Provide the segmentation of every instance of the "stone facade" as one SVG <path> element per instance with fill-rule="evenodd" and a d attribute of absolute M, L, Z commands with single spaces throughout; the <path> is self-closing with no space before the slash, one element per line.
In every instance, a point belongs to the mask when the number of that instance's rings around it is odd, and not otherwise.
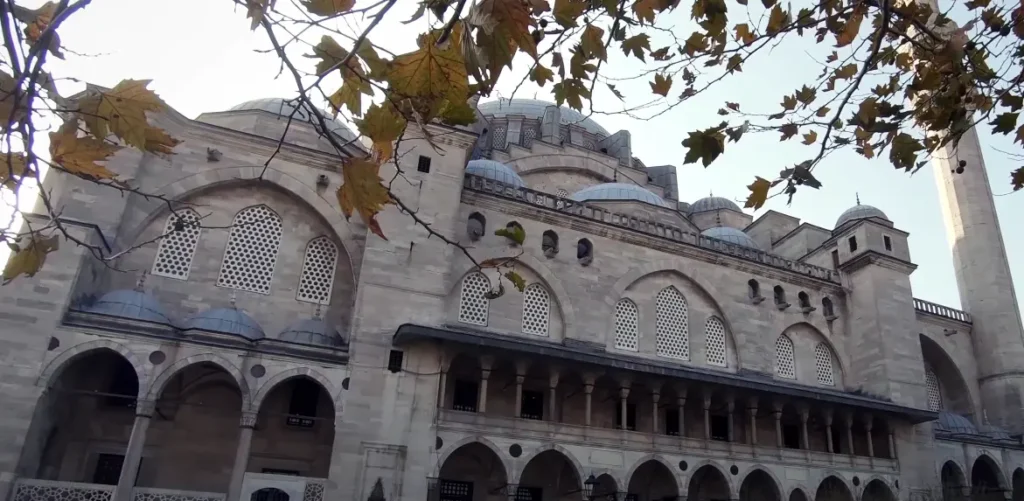
<path fill-rule="evenodd" d="M 430 126 L 433 144 L 415 135 L 400 142 L 401 172 L 391 188 L 408 210 L 390 207 L 377 217 L 387 240 L 372 235 L 358 218 L 347 221 L 336 206 L 340 157 L 308 124 L 295 121 L 275 154 L 286 123 L 280 101 L 263 100 L 190 120 L 173 112 L 151 118 L 183 142 L 169 158 L 125 152 L 110 167 L 156 199 L 121 193 L 54 173 L 46 181 L 75 236 L 115 252 L 132 249 L 114 262 L 98 262 L 86 249 L 65 243 L 37 276 L 0 288 L 3 418 L 0 436 L 0 499 L 71 501 L 303 501 L 383 499 L 409 501 L 669 500 L 820 501 L 1024 498 L 1024 451 L 1019 393 L 1013 370 L 1022 349 L 1019 315 L 1005 266 L 959 263 L 966 313 L 913 298 L 908 234 L 868 205 L 851 208 L 831 230 L 771 210 L 754 221 L 728 200 L 711 197 L 688 203 L 674 200 L 677 184 L 662 166 L 649 171 L 630 149 L 628 131 L 609 134 L 591 120 L 543 103 L 513 103 L 469 130 Z M 995 212 L 975 198 L 980 185 L 946 178 L 959 247 L 1006 258 L 997 235 L 979 234 Z M 528 286 L 521 293 L 492 269 L 478 270 L 473 261 L 496 260 L 512 265 Z M 521 246 L 493 233 L 512 224 L 528 234 Z M 346 157 L 365 154 L 338 123 Z M 472 258 L 414 222 L 410 210 L 436 233 L 466 246 Z M 467 163 L 490 159 L 480 174 L 466 175 Z M 395 178 L 396 166 L 387 164 L 380 175 Z"/>

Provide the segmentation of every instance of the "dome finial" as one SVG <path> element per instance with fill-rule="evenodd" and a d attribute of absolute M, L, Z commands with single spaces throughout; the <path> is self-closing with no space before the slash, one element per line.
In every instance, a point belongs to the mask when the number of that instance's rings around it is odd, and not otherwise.
<path fill-rule="evenodd" d="M 856 205 L 861 205 L 860 199 L 859 196 L 859 192 L 856 192 L 855 197 L 856 195 Z"/>
<path fill-rule="evenodd" d="M 148 274 L 148 270 L 143 270 L 138 280 L 137 281 L 135 290 L 139 292 L 144 292 L 145 281 Z"/>

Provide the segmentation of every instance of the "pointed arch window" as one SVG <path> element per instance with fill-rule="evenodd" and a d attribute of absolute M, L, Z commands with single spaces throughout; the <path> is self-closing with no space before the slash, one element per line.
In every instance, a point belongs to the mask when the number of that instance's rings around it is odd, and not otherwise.
<path fill-rule="evenodd" d="M 550 298 L 549 294 L 543 286 L 539 284 L 532 284 L 525 289 L 523 295 L 524 300 L 523 309 L 522 327 L 524 333 L 542 336 L 548 336 L 549 329 L 550 307 Z"/>
<path fill-rule="evenodd" d="M 237 213 L 233 220 L 216 286 L 265 294 L 269 294 L 281 242 L 283 227 L 280 216 L 266 205 L 258 205 L 243 209 Z"/>
<path fill-rule="evenodd" d="M 835 384 L 833 361 L 831 350 L 822 343 L 818 343 L 815 348 L 815 362 L 817 374 L 817 380 L 819 384 L 830 386 L 834 386 Z"/>
<path fill-rule="evenodd" d="M 198 213 L 191 209 L 183 209 L 171 214 L 167 220 L 163 235 L 165 235 L 160 241 L 151 274 L 181 280 L 188 280 L 190 269 L 201 233 L 200 220 Z"/>
<path fill-rule="evenodd" d="M 723 367 L 727 367 L 727 356 L 726 331 L 723 323 L 718 317 L 710 317 L 706 324 L 705 338 L 706 342 L 706 362 L 710 365 Z"/>
<path fill-rule="evenodd" d="M 297 300 L 299 301 L 325 305 L 329 304 L 336 270 L 338 255 L 338 250 L 335 244 L 326 236 L 320 236 L 312 240 L 307 244 L 297 292 Z"/>
<path fill-rule="evenodd" d="M 775 368 L 775 372 L 778 377 L 789 379 L 795 379 L 796 376 L 794 354 L 794 346 L 792 341 L 787 335 L 783 334 L 777 338 L 775 346 L 776 353 Z"/>
<path fill-rule="evenodd" d="M 488 322 L 488 317 L 489 303 L 485 295 L 490 291 L 491 286 L 488 278 L 481 273 L 476 272 L 466 276 L 463 281 L 460 295 L 459 316 L 459 321 L 465 323 L 486 326 Z"/>
<path fill-rule="evenodd" d="M 690 360 L 688 333 L 688 311 L 686 301 L 680 292 L 674 287 L 670 286 L 659 292 L 656 298 L 656 351 L 659 356 L 684 360 Z"/>
<path fill-rule="evenodd" d="M 938 378 L 934 371 L 926 367 L 926 383 L 928 410 L 933 411 L 941 411 L 943 407 L 941 389 Z"/>
<path fill-rule="evenodd" d="M 615 315 L 615 348 L 623 350 L 634 351 L 638 351 L 638 309 L 635 303 L 628 299 L 622 299 L 616 304 Z"/>

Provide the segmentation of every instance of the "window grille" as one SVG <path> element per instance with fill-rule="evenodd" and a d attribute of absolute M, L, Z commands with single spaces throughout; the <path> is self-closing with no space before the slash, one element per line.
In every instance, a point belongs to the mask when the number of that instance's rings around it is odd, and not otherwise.
<path fill-rule="evenodd" d="M 459 317 L 459 321 L 466 323 L 486 326 L 488 322 L 488 301 L 485 296 L 490 290 L 490 283 L 487 277 L 480 273 L 474 273 L 467 276 L 463 281 L 460 300 Z"/>
<path fill-rule="evenodd" d="M 926 369 L 926 377 L 927 395 L 928 409 L 931 411 L 941 411 L 943 406 L 940 387 L 938 379 L 935 373 L 930 369 Z"/>
<path fill-rule="evenodd" d="M 569 198 L 569 194 L 566 189 L 560 188 L 556 190 L 555 194 L 557 197 L 564 198 Z"/>
<path fill-rule="evenodd" d="M 307 302 L 326 305 L 330 302 L 338 256 L 338 250 L 334 243 L 325 235 L 311 240 L 307 245 L 297 293 L 297 300 Z"/>
<path fill-rule="evenodd" d="M 523 132 L 522 145 L 527 148 L 531 147 L 533 142 L 537 135 L 536 129 L 532 127 L 527 127 Z"/>
<path fill-rule="evenodd" d="M 495 127 L 493 134 L 492 140 L 492 144 L 494 149 L 503 150 L 506 148 L 507 128 L 505 125 Z"/>
<path fill-rule="evenodd" d="M 615 348 L 623 350 L 638 351 L 638 309 L 636 305 L 628 299 L 622 299 L 616 304 L 615 317 Z"/>
<path fill-rule="evenodd" d="M 782 378 L 795 379 L 795 371 L 794 348 L 792 340 L 787 336 L 783 334 L 777 338 L 775 347 L 776 351 L 775 374 Z"/>
<path fill-rule="evenodd" d="M 724 367 L 727 365 L 726 354 L 726 334 L 724 325 L 720 319 L 716 317 L 712 317 L 707 320 L 705 337 L 706 341 L 706 362 L 710 365 Z"/>
<path fill-rule="evenodd" d="M 817 372 L 817 377 L 818 383 L 823 385 L 834 386 L 835 382 L 834 380 L 833 365 L 831 350 L 820 342 L 815 349 L 815 360 Z"/>
<path fill-rule="evenodd" d="M 523 295 L 524 300 L 522 324 L 523 332 L 529 334 L 544 336 L 548 335 L 550 311 L 550 301 L 548 292 L 539 284 L 533 284 L 526 288 Z"/>
<path fill-rule="evenodd" d="M 660 356 L 685 360 L 689 360 L 688 319 L 687 305 L 681 293 L 675 288 L 670 286 L 658 293 L 656 300 L 656 353 Z"/>
<path fill-rule="evenodd" d="M 152 274 L 165 277 L 187 281 L 201 231 L 198 213 L 190 209 L 185 209 L 169 216 L 164 231 L 164 236 L 160 242 L 152 270 Z"/>
<path fill-rule="evenodd" d="M 216 286 L 265 294 L 269 294 L 278 255 L 283 228 L 281 218 L 275 212 L 265 205 L 258 205 L 241 210 L 233 220 L 218 280 Z"/>

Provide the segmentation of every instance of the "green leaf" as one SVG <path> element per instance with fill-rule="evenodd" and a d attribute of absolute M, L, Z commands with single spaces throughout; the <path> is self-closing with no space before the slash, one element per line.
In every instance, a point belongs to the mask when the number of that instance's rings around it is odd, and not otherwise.
<path fill-rule="evenodd" d="M 526 237 L 525 230 L 520 225 L 511 223 L 507 226 L 494 231 L 494 235 L 504 237 L 510 240 L 517 245 L 522 245 L 524 242 Z"/>
<path fill-rule="evenodd" d="M 526 284 L 525 280 L 516 271 L 510 270 L 505 273 L 504 275 L 513 285 L 519 292 L 523 292 L 525 288 Z"/>
<path fill-rule="evenodd" d="M 914 168 L 917 161 L 918 152 L 924 150 L 924 146 L 915 138 L 905 133 L 901 133 L 893 139 L 890 150 L 890 160 L 894 167 L 903 169 L 908 171 Z"/>
<path fill-rule="evenodd" d="M 724 152 L 724 137 L 721 126 L 700 131 L 694 131 L 689 133 L 689 137 L 683 140 L 682 144 L 687 150 L 684 160 L 684 164 L 695 163 L 699 158 L 705 168 L 708 166 L 720 155 Z"/>

